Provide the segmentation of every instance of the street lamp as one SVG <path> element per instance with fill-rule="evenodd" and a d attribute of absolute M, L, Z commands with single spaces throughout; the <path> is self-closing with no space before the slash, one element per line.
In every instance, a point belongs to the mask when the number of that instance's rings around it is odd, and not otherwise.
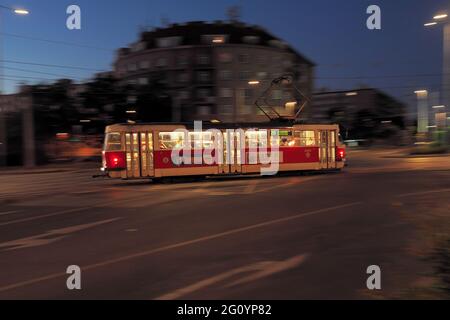
<path fill-rule="evenodd" d="M 14 8 L 2 5 L 0 5 L 0 9 L 2 9 L 13 13 L 17 15 L 29 15 L 30 12 L 27 10 L 23 8 Z M 4 80 L 0 79 L 0 94 L 3 93 L 3 81 Z M 3 70 L 1 58 L 0 60 L 0 77 L 3 76 Z M 0 36 L 0 40 L 1 42 L 1 38 Z"/>
<path fill-rule="evenodd" d="M 450 92 L 449 94 L 450 86 L 450 30 L 449 17 L 447 13 L 441 12 L 433 16 L 433 21 L 424 24 L 425 27 L 431 27 L 443 24 L 443 63 L 442 86 L 442 105 L 449 107 L 450 105 Z"/>

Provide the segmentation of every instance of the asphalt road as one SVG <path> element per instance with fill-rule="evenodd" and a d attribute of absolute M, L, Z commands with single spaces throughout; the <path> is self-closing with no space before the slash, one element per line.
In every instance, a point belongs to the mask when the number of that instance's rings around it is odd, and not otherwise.
<path fill-rule="evenodd" d="M 382 296 L 387 297 L 396 292 L 407 289 L 429 266 L 411 253 L 411 247 L 418 241 L 417 228 L 408 217 L 423 213 L 420 204 L 425 198 L 439 204 L 441 208 L 450 208 L 450 157 L 396 158 L 394 151 L 361 151 L 351 153 L 350 166 L 341 174 L 291 175 L 267 178 L 253 177 L 159 184 L 99 179 L 92 179 L 95 169 L 81 168 L 68 171 L 25 174 L 3 172 L 0 176 L 0 299 L 315 299 L 359 299 L 374 298 L 374 293 L 366 288 L 366 268 L 371 265 L 380 265 L 382 272 Z M 81 269 L 81 290 L 68 290 L 66 268 L 77 264 Z"/>

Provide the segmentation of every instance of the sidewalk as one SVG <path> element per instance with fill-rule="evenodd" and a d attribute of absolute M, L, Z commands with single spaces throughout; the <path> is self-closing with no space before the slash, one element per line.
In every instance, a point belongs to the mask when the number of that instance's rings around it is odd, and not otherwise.
<path fill-rule="evenodd" d="M 353 148 L 348 149 L 348 155 L 355 154 L 366 152 L 371 152 L 378 156 L 382 158 L 405 158 L 403 159 L 412 158 L 417 158 L 440 157 L 449 157 L 450 153 L 428 154 L 410 154 L 414 147 L 385 147 L 387 148 L 379 147 L 374 147 L 370 148 L 359 148 L 351 149 Z"/>
<path fill-rule="evenodd" d="M 0 176 L 7 175 L 24 175 L 31 174 L 29 175 L 40 174 L 66 172 L 79 171 L 97 169 L 101 168 L 101 163 L 95 162 L 74 162 L 70 163 L 50 164 L 49 165 L 37 166 L 33 168 L 13 167 L 0 167 Z"/>

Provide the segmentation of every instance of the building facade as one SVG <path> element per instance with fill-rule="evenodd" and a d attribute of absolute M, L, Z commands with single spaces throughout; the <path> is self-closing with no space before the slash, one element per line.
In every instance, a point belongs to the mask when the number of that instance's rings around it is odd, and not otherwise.
<path fill-rule="evenodd" d="M 377 89 L 368 88 L 349 91 L 326 92 L 314 93 L 309 122 L 326 123 L 334 122 L 340 124 L 345 139 L 378 139 L 387 138 L 397 131 L 405 129 L 406 106 L 401 102 L 381 91 Z"/>
<path fill-rule="evenodd" d="M 132 85 L 146 85 L 157 80 L 165 85 L 172 99 L 172 121 L 215 120 L 226 122 L 267 121 L 267 119 L 253 103 L 269 85 L 271 80 L 287 73 L 292 74 L 296 85 L 307 97 L 311 97 L 313 85 L 313 72 L 314 64 L 304 57 L 290 46 L 261 28 L 237 22 L 231 23 L 218 22 L 212 23 L 193 22 L 184 24 L 175 24 L 168 27 L 142 33 L 139 40 L 127 48 L 119 49 L 114 65 L 114 74 L 119 80 Z M 297 110 L 286 108 L 285 104 L 290 94 L 285 88 L 273 90 L 267 100 L 270 105 L 277 108 L 280 114 L 292 116 Z"/>

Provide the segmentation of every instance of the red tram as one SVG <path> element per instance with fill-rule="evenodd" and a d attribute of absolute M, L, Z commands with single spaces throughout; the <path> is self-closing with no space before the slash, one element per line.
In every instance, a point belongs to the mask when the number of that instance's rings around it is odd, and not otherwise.
<path fill-rule="evenodd" d="M 340 170 L 344 168 L 346 154 L 345 147 L 340 138 L 339 125 L 325 125 L 299 124 L 287 125 L 259 124 L 238 126 L 234 125 L 214 124 L 213 128 L 220 131 L 228 139 L 223 139 L 223 158 L 230 160 L 219 163 L 208 163 L 203 159 L 184 164 L 173 161 L 172 155 L 174 149 L 179 147 L 187 135 L 180 132 L 184 130 L 188 135 L 193 137 L 193 144 L 201 150 L 210 149 L 213 143 L 211 135 L 208 131 L 199 132 L 184 124 L 118 124 L 107 127 L 103 153 L 103 165 L 102 169 L 110 178 L 133 179 L 142 179 L 183 176 L 206 176 L 252 174 L 260 173 L 267 165 L 258 158 L 256 162 L 249 161 L 250 146 L 255 143 L 260 146 L 265 143 L 269 149 L 276 146 L 279 154 L 277 171 L 301 171 Z M 264 137 L 272 136 L 276 132 L 276 140 L 267 141 Z M 195 152 L 191 157 L 196 157 Z"/>

